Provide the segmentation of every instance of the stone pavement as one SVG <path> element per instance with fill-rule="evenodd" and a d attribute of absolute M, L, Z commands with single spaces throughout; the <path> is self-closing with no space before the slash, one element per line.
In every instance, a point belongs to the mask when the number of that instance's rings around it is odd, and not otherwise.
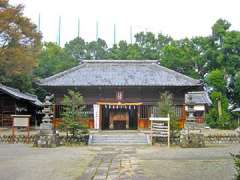
<path fill-rule="evenodd" d="M 90 164 L 83 175 L 80 178 L 80 180 L 147 180 L 146 176 L 144 176 L 143 168 L 142 167 L 139 163 L 136 156 L 136 148 L 134 147 L 123 147 L 120 146 L 116 147 L 104 147 L 99 151 L 94 159 Z"/>

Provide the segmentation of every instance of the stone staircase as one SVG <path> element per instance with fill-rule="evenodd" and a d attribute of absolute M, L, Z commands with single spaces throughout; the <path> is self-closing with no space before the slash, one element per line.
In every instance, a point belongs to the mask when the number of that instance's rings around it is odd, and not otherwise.
<path fill-rule="evenodd" d="M 95 134 L 91 134 L 89 138 L 89 145 L 128 145 L 146 145 L 150 144 L 150 141 L 149 136 L 143 133 L 105 133 L 97 133 Z"/>

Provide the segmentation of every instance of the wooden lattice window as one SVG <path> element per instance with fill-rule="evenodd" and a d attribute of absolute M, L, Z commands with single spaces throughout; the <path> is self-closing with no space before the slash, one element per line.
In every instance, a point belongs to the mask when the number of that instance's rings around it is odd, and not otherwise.
<path fill-rule="evenodd" d="M 183 115 L 183 106 L 181 105 L 176 105 L 174 106 L 175 110 L 175 114 L 177 118 L 181 118 Z"/>
<path fill-rule="evenodd" d="M 64 111 L 63 105 L 55 105 L 54 112 L 54 117 L 57 118 L 61 118 L 62 117 L 63 109 Z"/>
<path fill-rule="evenodd" d="M 94 118 L 94 114 L 93 105 L 92 104 L 90 105 L 85 105 L 85 108 L 83 112 L 83 117 L 88 118 Z"/>
<path fill-rule="evenodd" d="M 149 117 L 150 109 L 151 106 L 147 105 L 144 105 L 140 106 L 140 118 L 148 118 Z"/>

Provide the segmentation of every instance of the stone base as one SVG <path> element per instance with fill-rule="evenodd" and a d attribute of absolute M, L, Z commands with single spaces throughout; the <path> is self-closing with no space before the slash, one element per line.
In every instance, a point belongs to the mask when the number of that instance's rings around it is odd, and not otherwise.
<path fill-rule="evenodd" d="M 44 132 L 39 134 L 38 137 L 37 139 L 36 137 L 36 141 L 35 141 L 33 146 L 35 147 L 48 148 L 53 148 L 59 146 L 60 142 L 59 144 L 59 135 L 55 133 L 51 133 L 47 134 L 46 132 L 48 131 L 44 131 Z"/>
<path fill-rule="evenodd" d="M 190 132 L 188 133 L 181 133 L 180 138 L 180 146 L 184 148 L 200 148 L 205 147 L 205 139 L 203 134 L 199 133 L 196 133 Z"/>

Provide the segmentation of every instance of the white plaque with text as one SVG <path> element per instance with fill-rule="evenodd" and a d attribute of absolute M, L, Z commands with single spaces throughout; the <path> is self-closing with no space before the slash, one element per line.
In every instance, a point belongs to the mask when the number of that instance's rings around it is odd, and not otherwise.
<path fill-rule="evenodd" d="M 96 104 L 93 105 L 94 113 L 94 127 L 95 129 L 99 129 L 99 123 L 100 117 L 99 119 L 100 109 L 100 105 Z"/>
<path fill-rule="evenodd" d="M 19 115 L 12 115 L 13 119 L 13 126 L 16 127 L 29 127 L 29 121 L 30 115 L 22 116 L 24 115 L 20 116 L 22 115 L 17 116 Z"/>

